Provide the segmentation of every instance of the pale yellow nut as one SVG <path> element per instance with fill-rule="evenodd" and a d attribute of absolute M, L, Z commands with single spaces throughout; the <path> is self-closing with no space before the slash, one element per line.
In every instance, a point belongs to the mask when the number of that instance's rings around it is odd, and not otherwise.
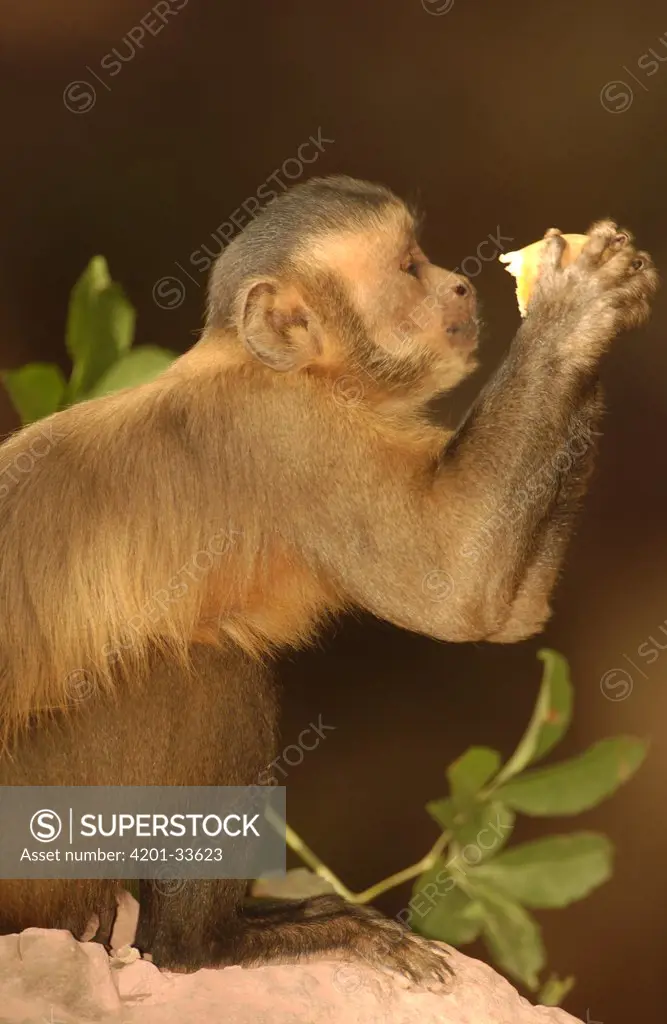
<path fill-rule="evenodd" d="M 545 239 L 542 239 L 519 250 L 499 255 L 499 261 L 506 264 L 506 270 L 516 278 L 516 296 L 521 316 L 525 317 L 529 300 L 537 278 Z M 578 256 L 589 236 L 581 234 L 563 234 L 562 236 L 566 243 L 561 262 L 562 266 L 566 266 Z"/>

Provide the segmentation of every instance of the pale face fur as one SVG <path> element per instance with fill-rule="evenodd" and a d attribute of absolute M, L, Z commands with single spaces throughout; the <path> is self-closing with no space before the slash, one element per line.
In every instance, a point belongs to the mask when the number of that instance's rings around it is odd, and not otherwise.
<path fill-rule="evenodd" d="M 418 243 L 413 222 L 406 209 L 400 206 L 388 214 L 381 229 L 373 232 L 349 232 L 308 241 L 305 253 L 295 253 L 295 265 L 312 272 L 313 265 L 335 275 L 344 282 L 350 302 L 359 315 L 379 358 L 386 356 L 393 363 L 423 369 L 422 385 L 431 393 L 449 390 L 470 374 L 477 366 L 475 355 L 478 333 L 475 291 L 467 279 L 431 263 Z"/>

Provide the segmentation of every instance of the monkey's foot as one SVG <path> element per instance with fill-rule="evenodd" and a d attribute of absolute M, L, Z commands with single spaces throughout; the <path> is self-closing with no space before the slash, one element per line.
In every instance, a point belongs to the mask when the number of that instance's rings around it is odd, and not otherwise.
<path fill-rule="evenodd" d="M 353 964 L 366 964 L 376 969 L 401 973 L 414 986 L 429 989 L 445 985 L 452 975 L 444 947 L 415 934 L 397 922 L 388 919 L 369 907 L 350 904 L 336 895 L 323 895 L 299 902 L 283 901 L 244 907 L 239 929 L 222 952 L 223 962 L 250 965 L 296 962 L 311 956 L 334 953 Z"/>

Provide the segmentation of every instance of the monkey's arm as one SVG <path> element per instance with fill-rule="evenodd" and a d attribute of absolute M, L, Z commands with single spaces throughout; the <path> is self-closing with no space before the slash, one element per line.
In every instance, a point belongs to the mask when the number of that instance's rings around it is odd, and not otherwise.
<path fill-rule="evenodd" d="M 345 550 L 336 551 L 331 540 L 325 555 L 336 559 L 330 567 L 357 604 L 396 624 L 446 640 L 508 639 L 535 632 L 546 616 L 547 598 L 555 581 L 587 473 L 568 453 L 574 443 L 591 445 L 590 437 L 581 442 L 581 419 L 572 412 L 581 402 L 582 376 L 552 357 L 561 325 L 525 324 L 507 359 L 478 400 L 460 430 L 446 446 L 430 481 L 421 485 L 394 464 L 368 488 L 372 503 L 366 510 L 358 507 L 365 490 L 355 484 L 348 487 L 348 500 L 341 507 L 338 529 Z M 369 469 L 359 465 L 359 479 L 368 478 Z"/>
<path fill-rule="evenodd" d="M 524 639 L 542 630 L 551 613 L 550 597 L 557 580 L 574 525 L 592 470 L 597 448 L 597 429 L 603 409 L 602 388 L 597 382 L 590 395 L 573 416 L 568 441 L 558 460 L 559 466 L 546 466 L 544 471 L 556 474 L 560 477 L 559 493 L 551 513 L 543 523 L 536 541 L 535 555 L 529 563 L 520 585 L 507 622 L 501 631 L 489 637 L 489 641 L 505 643 Z M 534 480 L 534 486 L 539 486 L 539 482 Z"/>

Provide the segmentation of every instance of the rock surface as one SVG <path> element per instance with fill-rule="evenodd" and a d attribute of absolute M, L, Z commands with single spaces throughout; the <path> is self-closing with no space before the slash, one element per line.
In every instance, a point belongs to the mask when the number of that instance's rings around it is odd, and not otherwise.
<path fill-rule="evenodd" d="M 575 1024 L 575 1019 L 560 1009 L 532 1006 L 486 964 L 451 950 L 451 960 L 455 975 L 449 990 L 442 992 L 411 991 L 401 977 L 375 973 L 363 965 L 316 959 L 296 965 L 278 965 L 252 969 L 234 967 L 201 970 L 189 975 L 161 972 L 127 945 L 110 958 L 100 944 L 78 942 L 66 931 L 28 929 L 21 934 L 0 937 L 0 1020 L 5 1024 L 184 1024 L 326 1024 L 475 1024 Z"/>

